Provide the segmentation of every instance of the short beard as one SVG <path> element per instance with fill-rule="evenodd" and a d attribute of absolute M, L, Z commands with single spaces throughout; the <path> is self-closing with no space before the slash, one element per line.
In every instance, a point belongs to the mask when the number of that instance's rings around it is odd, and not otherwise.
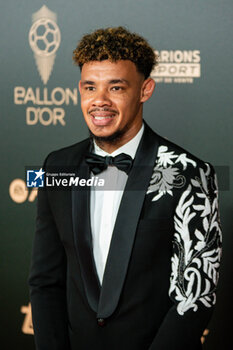
<path fill-rule="evenodd" d="M 112 134 L 108 136 L 97 136 L 92 133 L 90 129 L 89 130 L 90 137 L 95 140 L 98 145 L 109 144 L 113 145 L 117 144 L 128 129 L 128 127 L 123 128 L 125 129 L 119 130 L 118 130 Z"/>

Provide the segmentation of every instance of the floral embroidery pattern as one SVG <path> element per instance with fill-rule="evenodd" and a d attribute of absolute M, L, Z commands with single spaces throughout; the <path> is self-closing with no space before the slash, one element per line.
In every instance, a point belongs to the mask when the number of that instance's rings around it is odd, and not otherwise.
<path fill-rule="evenodd" d="M 189 162 L 192 166 L 196 167 L 196 162 L 188 158 L 186 152 L 179 155 L 174 154 L 174 151 L 168 152 L 168 146 L 160 146 L 158 150 L 158 157 L 155 166 L 153 170 L 153 174 L 148 188 L 147 193 L 148 194 L 152 192 L 158 193 L 153 197 L 152 201 L 155 201 L 162 197 L 163 195 L 168 194 L 171 196 L 173 195 L 172 188 L 179 188 L 184 186 L 186 181 L 184 176 L 179 173 L 179 169 L 177 167 L 173 167 L 174 164 L 181 163 L 184 171 L 187 167 Z"/>
<path fill-rule="evenodd" d="M 174 247 L 174 253 L 172 257 L 172 271 L 170 283 L 169 295 L 177 301 L 177 311 L 181 316 L 189 309 L 197 310 L 199 301 L 207 307 L 211 307 L 216 301 L 216 296 L 215 292 L 218 279 L 218 272 L 221 255 L 221 244 L 222 240 L 221 231 L 218 214 L 218 202 L 216 177 L 210 176 L 210 166 L 206 164 L 207 170 L 200 169 L 200 176 L 192 180 L 186 191 L 183 192 L 176 209 L 174 220 L 175 224 Z M 199 215 L 200 221 L 200 225 L 197 229 L 197 220 L 192 226 L 192 221 L 196 219 Z"/>
<path fill-rule="evenodd" d="M 175 163 L 181 162 L 183 166 L 183 170 L 185 170 L 187 168 L 187 164 L 189 163 L 196 167 L 196 162 L 192 160 L 187 157 L 186 153 L 183 153 L 179 155 L 175 155 L 174 152 L 175 151 L 168 152 L 168 147 L 163 145 L 159 147 L 158 152 L 158 159 L 157 164 L 162 166 L 167 167 L 167 165 L 172 165 Z"/>
<path fill-rule="evenodd" d="M 185 178 L 184 176 L 179 174 L 179 169 L 170 167 L 166 168 L 155 166 L 154 169 L 152 177 L 150 181 L 150 184 L 147 191 L 147 194 L 153 192 L 158 192 L 158 194 L 153 197 L 152 201 L 156 201 L 157 200 L 161 197 L 166 194 L 173 195 L 172 188 L 175 187 L 182 187 L 185 183 Z"/>

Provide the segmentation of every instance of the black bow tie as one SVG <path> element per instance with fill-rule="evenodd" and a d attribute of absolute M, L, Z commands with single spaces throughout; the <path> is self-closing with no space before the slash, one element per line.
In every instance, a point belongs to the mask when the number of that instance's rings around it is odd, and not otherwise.
<path fill-rule="evenodd" d="M 132 158 L 129 155 L 122 153 L 116 156 L 117 157 L 108 156 L 102 157 L 104 156 L 97 155 L 93 153 L 88 153 L 85 158 L 86 162 L 89 166 L 90 170 L 92 171 L 94 175 L 96 175 L 100 173 L 106 169 L 110 165 L 115 166 L 120 170 L 124 171 L 127 175 L 128 174 L 132 166 L 133 162 Z"/>

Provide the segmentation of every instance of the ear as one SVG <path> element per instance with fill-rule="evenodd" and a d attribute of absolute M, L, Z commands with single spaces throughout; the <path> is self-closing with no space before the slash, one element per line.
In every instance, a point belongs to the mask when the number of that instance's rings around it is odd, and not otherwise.
<path fill-rule="evenodd" d="M 81 79 L 78 84 L 79 92 L 81 95 Z"/>
<path fill-rule="evenodd" d="M 141 91 L 141 100 L 139 101 L 143 102 L 147 101 L 152 95 L 153 92 L 156 84 L 155 85 L 155 81 L 151 78 L 147 78 L 143 83 Z"/>

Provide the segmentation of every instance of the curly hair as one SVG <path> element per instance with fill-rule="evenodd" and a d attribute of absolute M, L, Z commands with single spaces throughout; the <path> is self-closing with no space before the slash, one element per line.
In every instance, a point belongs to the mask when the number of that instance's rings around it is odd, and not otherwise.
<path fill-rule="evenodd" d="M 99 61 L 108 60 L 115 62 L 118 60 L 131 60 L 136 66 L 138 71 L 148 78 L 152 70 L 158 64 L 158 57 L 152 48 L 144 38 L 135 33 L 130 33 L 126 28 L 119 26 L 121 27 L 112 27 L 103 29 L 99 29 L 89 34 L 84 35 L 78 44 L 77 48 L 73 52 L 73 61 L 79 66 L 81 71 L 83 65 L 91 61 Z"/>

